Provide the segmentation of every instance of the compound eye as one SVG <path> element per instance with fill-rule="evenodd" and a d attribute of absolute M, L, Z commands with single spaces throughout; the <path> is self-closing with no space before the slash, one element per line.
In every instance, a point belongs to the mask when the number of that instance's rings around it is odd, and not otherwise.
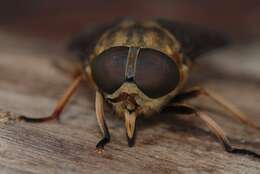
<path fill-rule="evenodd" d="M 129 48 L 127 47 L 114 47 L 105 51 L 98 56 L 92 61 L 91 66 L 93 78 L 99 88 L 105 92 L 109 94 L 111 94 L 117 90 L 124 83 L 125 77 L 125 66 L 127 61 L 127 57 Z"/>
<path fill-rule="evenodd" d="M 180 80 L 180 75 L 177 64 L 168 56 L 158 51 L 150 49 L 141 49 L 137 61 L 136 68 L 135 81 L 137 85 L 148 97 L 152 98 L 156 98 L 161 97 L 167 94 L 176 88 Z"/>

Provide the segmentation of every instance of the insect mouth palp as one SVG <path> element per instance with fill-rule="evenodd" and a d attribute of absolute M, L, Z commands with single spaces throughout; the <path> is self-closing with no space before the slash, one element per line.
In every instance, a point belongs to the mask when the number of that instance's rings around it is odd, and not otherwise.
<path fill-rule="evenodd" d="M 131 147 L 134 145 L 135 136 L 136 122 L 137 114 L 134 112 L 131 113 L 126 110 L 125 111 L 124 115 L 125 119 L 126 134 L 127 136 L 128 146 Z"/>
<path fill-rule="evenodd" d="M 136 98 L 136 94 L 129 94 L 125 92 L 121 92 L 117 97 L 113 98 L 108 98 L 109 101 L 113 103 L 118 103 L 123 102 L 120 104 L 122 104 L 124 112 L 123 111 L 125 123 L 126 133 L 128 144 L 129 147 L 131 147 L 134 145 L 135 135 L 135 131 L 137 114 L 137 110 L 139 106 L 136 101 L 135 96 Z"/>

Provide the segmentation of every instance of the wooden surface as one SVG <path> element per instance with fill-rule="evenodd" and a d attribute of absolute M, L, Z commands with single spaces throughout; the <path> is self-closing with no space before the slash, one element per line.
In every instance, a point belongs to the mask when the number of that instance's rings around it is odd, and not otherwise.
<path fill-rule="evenodd" d="M 99 155 L 94 152 L 96 143 L 100 137 L 100 133 L 96 121 L 93 104 L 93 90 L 83 83 L 80 90 L 70 103 L 63 114 L 61 123 L 37 124 L 22 123 L 5 125 L 0 123 L 0 173 L 14 174 L 29 173 L 128 173 L 201 173 L 230 173 L 228 174 L 242 173 L 255 174 L 260 173 L 260 161 L 251 157 L 234 155 L 225 152 L 219 142 L 199 120 L 192 116 L 178 116 L 167 113 L 161 114 L 149 119 L 140 120 L 137 126 L 138 132 L 136 144 L 132 149 L 127 146 L 123 122 L 112 115 L 110 109 L 106 111 L 112 138 L 103 155 Z M 69 78 L 52 64 L 53 59 L 62 59 L 65 55 L 60 53 L 56 43 L 49 43 L 31 39 L 19 37 L 13 34 L 0 33 L 0 118 L 6 114 L 16 115 L 26 115 L 34 117 L 46 116 L 50 113 L 55 103 L 69 83 Z M 195 83 L 204 84 L 230 100 L 248 114 L 252 120 L 260 124 L 260 72 L 259 45 L 248 49 L 241 47 L 226 50 L 203 59 L 194 71 Z M 211 115 L 226 131 L 234 145 L 253 149 L 260 154 L 260 132 L 243 125 L 229 117 L 222 109 L 205 99 L 198 99 L 192 103 L 207 111 L 211 111 Z"/>

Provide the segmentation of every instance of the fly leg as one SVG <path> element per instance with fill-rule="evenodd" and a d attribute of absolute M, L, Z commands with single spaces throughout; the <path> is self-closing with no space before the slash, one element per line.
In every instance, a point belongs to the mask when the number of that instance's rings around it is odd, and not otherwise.
<path fill-rule="evenodd" d="M 49 122 L 47 121 L 59 120 L 60 118 L 60 116 L 65 106 L 68 102 L 71 97 L 76 91 L 80 84 L 80 83 L 83 79 L 83 75 L 82 74 L 77 76 L 67 89 L 62 97 L 58 102 L 54 110 L 50 116 L 41 118 L 32 118 L 25 116 L 21 116 L 16 119 L 18 121 L 22 121 L 34 123 Z"/>
<path fill-rule="evenodd" d="M 172 111 L 178 114 L 193 114 L 200 118 L 208 127 L 211 131 L 222 143 L 226 151 L 230 153 L 245 155 L 249 155 L 260 159 L 260 155 L 252 151 L 246 149 L 242 149 L 233 147 L 225 134 L 225 133 L 217 123 L 207 115 L 205 113 L 198 111 L 194 108 L 190 106 L 183 104 L 177 104 L 169 107 Z"/>
<path fill-rule="evenodd" d="M 250 126 L 257 129 L 260 129 L 260 126 L 257 125 L 253 122 L 242 112 L 236 107 L 221 96 L 207 89 L 199 87 L 195 87 L 185 92 L 181 93 L 174 98 L 172 102 L 175 103 L 181 102 L 184 101 L 200 96 L 206 96 L 208 97 L 216 103 L 223 107 L 224 108 L 229 112 L 231 113 L 233 117 L 241 121 L 241 122 Z"/>
<path fill-rule="evenodd" d="M 96 148 L 96 152 L 98 153 L 102 153 L 104 151 L 104 147 L 108 142 L 109 144 L 110 138 L 110 134 L 107 125 L 105 121 L 104 106 L 104 100 L 102 95 L 97 90 L 96 95 L 96 99 L 95 103 L 96 115 L 99 126 L 103 135 L 102 139 L 97 143 Z"/>

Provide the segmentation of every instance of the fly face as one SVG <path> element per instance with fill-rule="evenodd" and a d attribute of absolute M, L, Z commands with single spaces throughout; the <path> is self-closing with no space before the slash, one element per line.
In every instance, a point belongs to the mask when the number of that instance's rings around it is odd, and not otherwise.
<path fill-rule="evenodd" d="M 145 48 L 129 47 L 125 47 L 113 47 L 105 51 L 93 60 L 90 66 L 92 73 L 93 80 L 100 91 L 101 90 L 104 94 L 106 99 L 116 107 L 116 111 L 127 110 L 130 112 L 138 111 L 138 114 L 145 114 L 145 112 L 151 104 L 159 103 L 170 93 L 175 90 L 180 83 L 180 71 L 178 65 L 168 56 L 156 50 Z M 158 105 L 157 107 L 149 108 L 152 110 L 159 110 Z"/>
<path fill-rule="evenodd" d="M 130 121 L 133 117 L 135 118 L 140 115 L 150 115 L 156 112 L 159 112 L 161 108 L 168 99 L 170 94 L 176 93 L 176 90 L 180 84 L 181 76 L 181 72 L 179 67 L 175 61 L 165 54 L 153 49 L 121 46 L 119 47 L 113 47 L 105 51 L 95 58 L 90 64 L 89 68 L 91 71 L 92 77 L 97 87 L 103 94 L 105 99 L 112 104 L 118 116 L 124 117 L 127 123 L 126 127 L 135 127 L 135 119 Z M 129 128 L 128 137 L 132 138 L 134 130 Z"/>

